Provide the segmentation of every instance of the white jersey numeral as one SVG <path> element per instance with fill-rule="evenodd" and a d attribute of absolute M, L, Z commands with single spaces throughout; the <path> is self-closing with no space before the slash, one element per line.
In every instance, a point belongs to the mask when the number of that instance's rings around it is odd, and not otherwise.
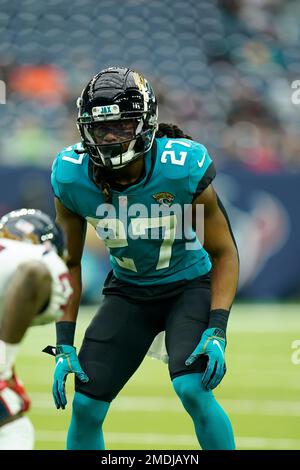
<path fill-rule="evenodd" d="M 157 263 L 156 270 L 166 268 L 169 266 L 172 253 L 172 247 L 175 237 L 177 220 L 175 214 L 170 216 L 166 216 L 149 218 L 139 218 L 131 220 L 132 233 L 136 236 L 141 236 L 145 235 L 147 229 L 165 228 L 162 244 L 160 248 L 158 261 Z"/>
<path fill-rule="evenodd" d="M 161 156 L 161 161 L 162 163 L 166 163 L 168 162 L 168 158 L 166 157 L 170 157 L 170 160 L 171 164 L 183 166 L 185 162 L 187 156 L 187 152 L 185 151 L 181 151 L 179 152 L 179 156 L 177 156 L 174 150 L 164 150 Z M 179 140 L 173 140 L 169 139 L 165 146 L 166 149 L 171 149 L 173 144 L 176 144 L 181 145 L 184 147 L 190 148 L 191 144 L 190 143 Z"/>
<path fill-rule="evenodd" d="M 82 164 L 83 160 L 85 154 L 83 153 L 81 154 L 79 154 L 77 158 L 66 156 L 68 155 L 63 155 L 62 158 L 62 160 L 68 161 L 75 164 L 80 165 Z M 76 145 L 67 147 L 64 151 L 67 152 L 69 152 L 77 150 L 83 150 L 83 148 L 82 143 L 77 143 Z"/>
<path fill-rule="evenodd" d="M 82 154 L 78 156 L 78 158 L 69 157 L 64 155 L 63 157 L 62 155 L 62 160 L 68 161 L 75 164 L 80 165 L 82 164 L 84 156 L 86 155 L 84 154 Z"/>
<path fill-rule="evenodd" d="M 156 270 L 163 269 L 169 267 L 172 254 L 172 246 L 175 239 L 177 219 L 175 215 L 167 216 L 149 218 L 143 218 L 131 219 L 128 231 L 132 233 L 133 236 L 137 237 L 146 235 L 146 230 L 149 229 L 165 228 L 162 243 L 159 252 L 158 263 L 157 261 Z M 97 219 L 88 217 L 88 221 L 95 227 L 97 235 L 102 239 L 108 249 L 113 248 L 122 248 L 128 246 L 125 227 L 122 221 L 114 218 L 108 219 Z M 111 255 L 121 267 L 138 273 L 138 271 L 133 258 L 121 258 Z M 103 229 L 109 230 L 112 236 L 105 238 L 103 236 Z"/>

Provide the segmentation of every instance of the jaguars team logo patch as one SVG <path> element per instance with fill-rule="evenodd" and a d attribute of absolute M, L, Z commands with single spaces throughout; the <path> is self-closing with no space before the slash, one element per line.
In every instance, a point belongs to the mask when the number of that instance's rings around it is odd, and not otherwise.
<path fill-rule="evenodd" d="M 172 194 L 168 192 L 160 192 L 155 194 L 154 193 L 153 197 L 156 201 L 158 203 L 161 205 L 170 207 L 176 197 Z"/>
<path fill-rule="evenodd" d="M 141 92 L 142 92 L 146 89 L 146 85 L 144 77 L 137 72 L 135 71 L 134 70 L 132 74 L 135 82 L 135 83 Z"/>

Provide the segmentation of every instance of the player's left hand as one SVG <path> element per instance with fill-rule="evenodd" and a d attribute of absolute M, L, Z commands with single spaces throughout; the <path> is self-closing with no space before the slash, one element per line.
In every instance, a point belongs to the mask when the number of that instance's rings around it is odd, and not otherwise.
<path fill-rule="evenodd" d="M 68 373 L 74 373 L 79 380 L 85 383 L 89 381 L 88 377 L 82 369 L 77 356 L 75 347 L 68 345 L 57 345 L 56 350 L 56 365 L 54 373 L 54 381 L 52 390 L 53 394 L 54 401 L 57 409 L 61 408 L 65 409 L 67 402 L 65 391 L 65 384 Z"/>
<path fill-rule="evenodd" d="M 200 355 L 204 355 L 208 356 L 207 366 L 202 379 L 202 384 L 208 389 L 214 389 L 220 382 L 224 376 L 226 371 L 225 356 L 224 356 L 226 344 L 226 339 L 225 332 L 218 328 L 208 328 L 203 333 L 200 342 L 192 353 L 188 358 L 185 363 L 188 366 L 195 362 L 199 357 Z"/>

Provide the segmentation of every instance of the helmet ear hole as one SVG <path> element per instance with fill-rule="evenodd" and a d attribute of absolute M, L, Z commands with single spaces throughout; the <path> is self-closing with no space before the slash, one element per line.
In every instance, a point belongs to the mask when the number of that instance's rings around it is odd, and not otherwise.
<path fill-rule="evenodd" d="M 155 95 L 151 86 L 141 74 L 128 68 L 116 67 L 111 67 L 101 71 L 91 79 L 76 102 L 79 109 L 77 124 L 85 151 L 88 153 L 94 165 L 110 168 L 120 168 L 128 164 L 136 158 L 149 151 L 152 145 L 157 127 L 157 103 Z M 101 143 L 91 136 L 90 130 L 93 124 L 103 122 L 110 123 L 113 128 L 115 121 L 123 121 L 136 119 L 139 121 L 134 136 L 124 141 Z"/>
<path fill-rule="evenodd" d="M 82 105 L 82 97 L 78 97 L 76 103 L 77 108 L 78 108 L 79 110 Z"/>

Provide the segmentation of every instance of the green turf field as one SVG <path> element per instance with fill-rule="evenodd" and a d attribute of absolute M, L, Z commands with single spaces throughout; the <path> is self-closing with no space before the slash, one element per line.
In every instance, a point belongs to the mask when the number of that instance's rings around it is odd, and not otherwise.
<path fill-rule="evenodd" d="M 300 365 L 293 365 L 291 359 L 293 341 L 300 338 L 300 306 L 294 305 L 237 305 L 232 311 L 229 329 L 229 342 L 227 352 L 228 373 L 216 393 L 220 402 L 228 412 L 234 427 L 238 449 L 300 449 Z M 198 449 L 191 420 L 186 414 L 171 387 L 166 366 L 158 361 L 147 358 L 113 404 L 105 425 L 107 449 Z M 70 415 L 70 406 L 72 394 L 72 378 L 68 378 L 68 409 L 64 411 L 56 410 L 52 402 L 51 391 L 54 358 L 40 352 L 45 345 L 54 343 L 54 325 L 32 328 L 24 341 L 17 363 L 18 374 L 23 380 L 32 399 L 32 410 L 30 414 L 36 430 L 36 449 L 63 449 Z M 78 346 L 85 327 L 96 308 L 86 307 L 81 309 L 77 339 Z"/>

